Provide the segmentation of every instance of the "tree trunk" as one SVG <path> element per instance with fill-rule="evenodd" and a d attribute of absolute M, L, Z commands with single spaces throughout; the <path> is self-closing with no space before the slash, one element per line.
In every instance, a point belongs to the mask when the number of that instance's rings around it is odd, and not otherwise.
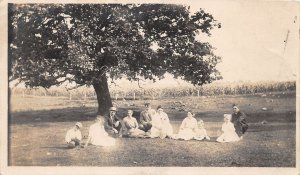
<path fill-rule="evenodd" d="M 96 93 L 98 104 L 98 114 L 103 115 L 105 114 L 112 105 L 112 103 L 108 87 L 107 78 L 105 74 L 104 74 L 98 82 L 94 82 L 93 85 L 94 88 Z"/>

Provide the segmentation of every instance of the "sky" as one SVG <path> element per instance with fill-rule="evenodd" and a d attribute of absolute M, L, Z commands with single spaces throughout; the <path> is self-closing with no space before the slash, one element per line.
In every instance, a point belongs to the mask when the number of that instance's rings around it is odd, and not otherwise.
<path fill-rule="evenodd" d="M 208 41 L 216 48 L 215 53 L 222 57 L 222 62 L 218 65 L 218 69 L 221 73 L 223 77 L 223 81 L 240 81 L 283 80 L 295 80 L 298 73 L 299 59 L 299 3 L 288 1 L 283 2 L 275 1 L 200 1 L 191 5 L 191 11 L 195 11 L 202 7 L 207 12 L 211 13 L 223 26 L 219 29 L 213 29 L 211 37 L 198 36 L 201 41 Z M 289 32 L 287 43 L 285 49 L 285 40 Z"/>
<path fill-rule="evenodd" d="M 198 40 L 210 42 L 216 49 L 215 54 L 222 57 L 222 62 L 216 67 L 224 78 L 216 83 L 229 82 L 238 82 L 277 81 L 296 80 L 299 75 L 299 25 L 300 3 L 288 1 L 246 1 L 212 0 L 210 1 L 186 1 L 182 4 L 190 5 L 191 12 L 195 12 L 201 8 L 212 15 L 223 27 L 211 30 L 211 36 L 201 35 L 197 37 Z M 164 87 L 169 86 L 185 86 L 189 84 L 181 80 L 175 80 L 170 74 L 166 74 L 166 78 L 155 83 L 150 81 L 140 82 L 142 86 Z M 125 80 L 117 80 L 117 84 L 124 84 L 136 86 L 136 82 L 130 83 Z M 286 47 L 285 40 L 289 32 Z"/>

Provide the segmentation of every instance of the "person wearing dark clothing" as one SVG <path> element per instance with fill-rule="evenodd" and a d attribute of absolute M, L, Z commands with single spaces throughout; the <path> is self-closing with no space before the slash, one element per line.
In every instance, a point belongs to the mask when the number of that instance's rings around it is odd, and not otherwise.
<path fill-rule="evenodd" d="M 236 132 L 241 139 L 243 138 L 243 135 L 247 130 L 249 126 L 248 125 L 246 122 L 246 115 L 242 112 L 239 110 L 238 106 L 234 104 L 233 107 L 234 114 L 233 112 L 232 116 L 231 121 L 234 125 Z"/>
<path fill-rule="evenodd" d="M 104 127 L 105 125 L 105 131 L 110 135 L 117 135 L 121 137 L 122 135 L 122 125 L 119 118 L 118 118 L 116 114 L 116 109 L 117 111 L 116 107 L 112 107 L 109 109 L 109 113 L 106 117 L 105 115 L 105 122 Z"/>
<path fill-rule="evenodd" d="M 152 127 L 152 116 L 156 113 L 155 110 L 151 109 L 151 107 L 149 103 L 146 103 L 145 105 L 146 109 L 140 113 L 139 124 L 139 129 L 140 129 L 146 132 L 150 131 L 150 130 Z"/>

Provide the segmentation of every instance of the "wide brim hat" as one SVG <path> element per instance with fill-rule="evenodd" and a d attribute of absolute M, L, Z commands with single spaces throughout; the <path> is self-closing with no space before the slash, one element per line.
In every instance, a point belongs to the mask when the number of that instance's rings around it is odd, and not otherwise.
<path fill-rule="evenodd" d="M 78 122 L 74 125 L 77 126 L 80 128 L 82 127 L 82 124 L 79 122 Z"/>
<path fill-rule="evenodd" d="M 109 111 L 116 111 L 118 109 L 115 107 L 111 107 L 110 106 Z"/>

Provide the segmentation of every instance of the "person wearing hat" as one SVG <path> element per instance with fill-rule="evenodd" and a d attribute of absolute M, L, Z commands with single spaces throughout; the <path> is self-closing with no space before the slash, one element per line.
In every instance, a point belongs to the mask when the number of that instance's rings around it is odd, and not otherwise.
<path fill-rule="evenodd" d="M 84 146 L 85 147 L 89 145 L 87 144 L 90 144 L 98 146 L 114 146 L 115 144 L 115 139 L 109 136 L 107 132 L 105 131 L 104 126 L 104 117 L 100 115 L 97 115 L 96 120 L 95 118 L 95 123 L 91 125 L 89 129 L 89 133 L 88 138 Z"/>
<path fill-rule="evenodd" d="M 82 135 L 80 129 L 82 126 L 83 125 L 79 122 L 77 122 L 74 127 L 68 130 L 66 135 L 65 140 L 67 144 L 67 147 L 70 148 L 75 148 L 76 146 L 80 146 L 80 144 L 82 139 Z"/>
<path fill-rule="evenodd" d="M 246 115 L 242 112 L 241 112 L 236 104 L 234 104 L 232 105 L 233 109 L 233 113 L 231 119 L 231 121 L 234 125 L 236 131 L 238 135 L 241 139 L 243 138 L 243 134 L 245 133 L 248 128 L 248 124 L 246 122 Z"/>
<path fill-rule="evenodd" d="M 240 139 L 236 132 L 233 124 L 230 120 L 231 120 L 232 116 L 231 114 L 224 114 L 224 123 L 222 125 L 222 129 L 221 129 L 223 133 L 218 137 L 216 141 L 219 142 L 235 142 L 240 140 Z"/>
<path fill-rule="evenodd" d="M 139 124 L 139 129 L 144 131 L 146 132 L 150 131 L 150 130 L 152 126 L 152 116 L 155 115 L 156 112 L 151 107 L 150 103 L 145 103 L 145 107 L 146 109 L 140 113 Z"/>
<path fill-rule="evenodd" d="M 116 114 L 117 108 L 115 107 L 110 107 L 109 110 L 109 114 L 105 116 L 105 122 L 104 127 L 105 125 L 105 131 L 108 132 L 109 135 L 119 135 L 117 136 L 122 137 L 122 125 L 119 118 L 118 118 Z"/>

